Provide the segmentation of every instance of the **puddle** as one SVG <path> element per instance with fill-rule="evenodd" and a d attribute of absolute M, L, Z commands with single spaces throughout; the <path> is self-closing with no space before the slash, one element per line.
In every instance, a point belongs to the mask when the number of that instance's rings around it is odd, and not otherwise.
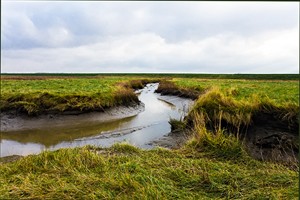
<path fill-rule="evenodd" d="M 170 131 L 170 126 L 168 122 L 170 118 L 180 119 L 184 116 L 193 102 L 189 99 L 172 96 L 164 96 L 154 93 L 158 86 L 158 83 L 147 84 L 143 90 L 136 91 L 143 106 L 138 106 L 134 108 L 118 108 L 112 109 L 104 113 L 93 113 L 77 115 L 63 116 L 56 116 L 48 115 L 34 119 L 30 118 L 17 119 L 12 119 L 6 122 L 17 124 L 14 126 L 10 126 L 10 129 L 1 129 L 1 157 L 15 155 L 26 155 L 39 153 L 45 150 L 55 150 L 60 148 L 84 146 L 85 145 L 94 145 L 107 147 L 117 142 L 121 142 L 125 141 L 135 146 L 147 149 L 153 147 L 150 142 L 165 137 Z"/>

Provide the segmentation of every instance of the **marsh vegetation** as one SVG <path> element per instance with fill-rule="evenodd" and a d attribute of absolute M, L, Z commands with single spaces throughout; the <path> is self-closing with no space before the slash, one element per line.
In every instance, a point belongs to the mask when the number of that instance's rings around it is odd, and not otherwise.
<path fill-rule="evenodd" d="M 250 199 L 298 199 L 298 180 L 299 172 L 298 159 L 299 143 L 298 139 L 299 123 L 299 81 L 284 75 L 265 78 L 269 80 L 255 80 L 255 75 L 249 76 L 252 80 L 240 79 L 227 79 L 223 77 L 208 77 L 150 76 L 112 76 L 66 77 L 36 78 L 23 80 L 1 76 L 1 112 L 19 112 L 31 115 L 38 115 L 44 112 L 63 112 L 71 110 L 86 112 L 93 110 L 102 111 L 109 107 L 139 103 L 133 89 L 140 88 L 149 82 L 159 81 L 160 85 L 157 92 L 193 98 L 196 102 L 183 122 L 171 121 L 173 128 L 188 134 L 190 139 L 178 149 L 157 148 L 152 150 L 143 150 L 127 144 L 116 144 L 109 148 L 90 146 L 79 148 L 65 149 L 28 156 L 14 162 L 0 164 L 0 198 L 32 198 L 39 199 L 52 198 L 127 199 Z M 257 79 L 262 79 L 263 75 L 257 75 Z"/>

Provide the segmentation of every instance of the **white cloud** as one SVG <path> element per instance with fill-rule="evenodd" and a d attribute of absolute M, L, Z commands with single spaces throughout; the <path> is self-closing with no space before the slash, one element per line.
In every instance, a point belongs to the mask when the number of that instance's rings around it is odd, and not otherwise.
<path fill-rule="evenodd" d="M 1 34 L 2 49 L 1 58 L 1 72 L 194 72 L 217 73 L 298 73 L 299 59 L 299 23 L 298 19 L 299 11 L 299 3 L 289 3 L 229 2 L 225 3 L 217 2 L 210 3 L 206 2 L 93 2 L 5 2 L 2 20 L 3 27 Z"/>

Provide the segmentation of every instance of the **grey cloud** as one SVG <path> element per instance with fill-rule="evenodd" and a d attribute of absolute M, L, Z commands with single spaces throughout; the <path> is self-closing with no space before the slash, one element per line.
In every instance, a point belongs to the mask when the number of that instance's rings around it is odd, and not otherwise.
<path fill-rule="evenodd" d="M 54 37 L 46 34 L 52 29 L 54 33 L 58 27 L 63 28 L 73 36 L 72 40 L 66 43 L 63 43 L 59 46 L 70 45 L 79 45 L 100 40 L 112 35 L 134 34 L 144 32 L 152 32 L 163 37 L 168 41 L 173 42 L 183 41 L 187 38 L 200 38 L 207 37 L 218 34 L 222 32 L 232 32 L 247 35 L 270 29 L 275 29 L 290 28 L 297 25 L 298 21 L 297 8 L 289 4 L 279 4 L 275 2 L 267 4 L 229 2 L 221 4 L 215 2 L 211 3 L 195 2 L 97 2 L 8 2 L 4 2 L 4 9 L 8 10 L 3 14 L 4 22 L 3 32 L 7 36 L 3 42 L 5 48 L 9 47 L 16 48 L 24 41 L 23 47 L 27 45 L 30 40 L 33 47 L 50 46 L 48 42 L 35 41 L 36 35 L 27 35 L 22 33 L 22 27 L 26 25 L 24 19 L 32 23 L 31 26 L 36 29 L 39 36 L 46 35 L 49 41 Z M 17 29 L 6 28 L 6 24 L 10 24 Z M 16 14 L 22 12 L 23 16 Z M 13 19 L 19 19 L 17 22 Z"/>
<path fill-rule="evenodd" d="M 12 70 L 17 71 L 26 69 L 29 72 L 34 72 L 42 62 L 44 66 L 43 70 L 54 72 L 59 69 L 65 72 L 82 72 L 86 71 L 99 72 L 119 71 L 124 72 L 142 71 L 171 72 L 182 71 L 189 72 L 226 73 L 256 72 L 259 66 L 266 66 L 260 69 L 260 73 L 268 73 L 271 69 L 273 73 L 282 73 L 286 72 L 293 73 L 297 73 L 297 46 L 294 39 L 297 34 L 295 30 L 280 32 L 274 32 L 267 34 L 246 38 L 229 35 L 221 35 L 217 37 L 212 37 L 202 40 L 192 40 L 174 44 L 166 42 L 163 38 L 155 34 L 142 34 L 126 36 L 113 37 L 106 41 L 79 47 L 69 48 L 43 49 L 21 50 L 8 50 L 4 52 L 4 57 L 3 66 L 8 70 Z M 282 38 L 290 38 L 281 43 Z M 16 65 L 21 62 L 23 65 Z"/>
<path fill-rule="evenodd" d="M 70 72 L 74 71 L 83 72 L 108 72 L 112 71 L 133 72 L 174 72 L 183 71 L 217 73 L 260 72 L 297 73 L 299 62 L 298 56 L 299 38 L 298 3 L 292 3 L 228 2 L 224 3 L 218 2 L 211 3 L 207 2 L 3 2 L 1 42 L 2 55 L 2 71 L 9 72 Z"/>

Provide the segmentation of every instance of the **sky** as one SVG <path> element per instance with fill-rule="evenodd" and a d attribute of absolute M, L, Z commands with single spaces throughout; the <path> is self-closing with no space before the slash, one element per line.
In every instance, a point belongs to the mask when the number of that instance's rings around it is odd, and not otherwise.
<path fill-rule="evenodd" d="M 88 1 L 13 1 L 3 0 L 1 7 L 1 73 L 110 73 L 122 72 L 147 73 L 299 73 L 299 2 L 179 2 L 149 2 L 128 1 L 122 2 Z"/>

